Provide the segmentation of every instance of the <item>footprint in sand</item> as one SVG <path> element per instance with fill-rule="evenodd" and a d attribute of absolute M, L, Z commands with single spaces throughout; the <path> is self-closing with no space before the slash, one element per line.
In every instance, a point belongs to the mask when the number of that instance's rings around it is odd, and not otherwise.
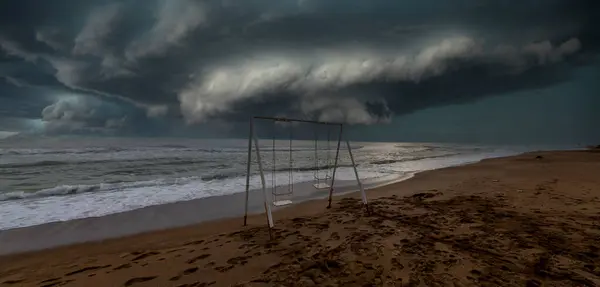
<path fill-rule="evenodd" d="M 11 285 L 20 283 L 25 280 L 21 279 L 18 279 L 16 280 L 9 280 L 2 282 L 2 284 Z M 40 284 L 44 282 L 43 280 Z M 58 278 L 54 279 L 57 280 L 58 280 Z"/>
<path fill-rule="evenodd" d="M 64 276 L 70 276 L 84 272 L 89 271 L 101 269 L 107 268 L 112 266 L 110 265 L 105 265 L 103 266 L 91 266 L 79 269 L 65 274 Z"/>
<path fill-rule="evenodd" d="M 141 283 L 153 280 L 158 277 L 156 276 L 148 276 L 146 277 L 138 277 L 130 279 L 124 283 L 124 286 L 131 286 L 138 283 Z"/>
<path fill-rule="evenodd" d="M 186 248 L 177 248 L 175 249 L 169 250 L 165 253 L 171 253 L 183 250 Z"/>
<path fill-rule="evenodd" d="M 470 273 L 476 276 L 480 276 L 482 274 L 481 271 L 477 270 L 478 269 L 474 269 L 470 271 Z"/>
<path fill-rule="evenodd" d="M 53 282 L 58 281 L 61 279 L 59 278 L 49 278 L 51 279 L 47 279 L 40 282 L 39 284 L 44 284 Z M 19 280 L 18 282 L 22 281 L 23 280 Z"/>
<path fill-rule="evenodd" d="M 179 275 L 173 277 L 168 280 L 173 281 L 178 281 L 183 276 L 192 274 L 198 271 L 200 269 L 197 267 L 193 267 L 185 270 Z"/>
<path fill-rule="evenodd" d="M 194 268 L 189 268 L 185 270 L 184 270 L 182 274 L 185 275 L 187 275 L 197 272 L 199 268 L 197 267 L 192 267 Z"/>
<path fill-rule="evenodd" d="M 406 267 L 396 258 L 392 258 L 391 260 L 392 266 L 396 269 L 402 270 Z"/>
<path fill-rule="evenodd" d="M 251 258 L 251 256 L 238 256 L 240 257 L 235 257 L 231 258 L 228 260 L 227 261 L 228 264 L 235 265 L 239 264 L 244 265 L 249 261 L 246 260 Z"/>
<path fill-rule="evenodd" d="M 204 240 L 199 240 L 190 242 L 184 244 L 184 246 L 194 245 L 198 245 L 201 244 L 205 242 Z"/>
<path fill-rule="evenodd" d="M 211 254 L 202 254 L 187 261 L 188 264 L 192 264 L 200 260 L 205 259 L 211 256 Z"/>
<path fill-rule="evenodd" d="M 117 270 L 126 269 L 132 267 L 132 265 L 128 263 L 124 264 L 118 266 L 112 269 L 116 271 Z"/>
<path fill-rule="evenodd" d="M 229 266 L 223 266 L 215 267 L 214 269 L 222 273 L 226 272 L 226 271 L 230 270 L 235 266 L 231 265 Z"/>
<path fill-rule="evenodd" d="M 336 240 L 340 240 L 341 237 L 340 236 L 338 232 L 333 232 L 330 237 L 330 239 L 338 241 Z"/>
<path fill-rule="evenodd" d="M 202 287 L 211 286 L 217 283 L 215 282 L 217 281 L 213 281 L 208 283 L 204 282 L 198 282 L 191 284 L 182 284 L 175 287 Z"/>
<path fill-rule="evenodd" d="M 160 252 L 159 252 L 151 251 L 153 252 L 149 252 L 140 254 L 131 260 L 132 261 L 136 261 L 152 256 L 160 254 Z M 136 255 L 134 254 L 132 253 L 132 255 Z"/>
<path fill-rule="evenodd" d="M 69 283 L 75 281 L 73 280 L 66 280 L 64 281 L 58 281 L 50 283 L 44 285 L 40 285 L 40 287 L 48 287 L 61 286 Z"/>

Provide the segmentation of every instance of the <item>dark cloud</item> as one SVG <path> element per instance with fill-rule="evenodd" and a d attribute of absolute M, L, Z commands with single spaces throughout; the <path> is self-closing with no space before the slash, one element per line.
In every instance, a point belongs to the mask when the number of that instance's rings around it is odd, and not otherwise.
<path fill-rule="evenodd" d="M 251 114 L 290 116 L 362 124 L 389 122 L 392 117 L 431 107 L 474 101 L 493 95 L 551 87 L 571 80 L 573 72 L 583 65 L 594 65 L 600 42 L 597 35 L 599 4 L 595 0 L 499 1 L 464 0 L 452 1 L 430 0 L 415 1 L 301 0 L 195 0 L 51 1 L 22 0 L 0 2 L 0 47 L 3 53 L 0 63 L 1 88 L 12 91 L 0 95 L 7 107 L 18 104 L 23 109 L 0 108 L 0 116 L 26 119 L 37 118 L 46 122 L 45 128 L 54 132 L 131 133 L 185 133 L 196 130 L 200 134 L 222 131 L 237 133 L 237 122 L 245 122 Z M 185 124 L 213 125 L 229 121 L 228 128 L 208 129 Z M 15 102 L 8 100 L 22 94 L 28 94 Z"/>

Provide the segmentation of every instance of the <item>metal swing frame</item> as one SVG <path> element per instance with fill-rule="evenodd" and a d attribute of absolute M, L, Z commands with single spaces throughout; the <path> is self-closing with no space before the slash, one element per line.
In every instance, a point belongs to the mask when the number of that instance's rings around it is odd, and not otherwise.
<path fill-rule="evenodd" d="M 272 238 L 271 230 L 274 226 L 272 211 L 271 206 L 274 205 L 274 194 L 268 195 L 266 182 L 258 139 L 254 127 L 254 120 L 270 120 L 276 122 L 291 122 L 306 123 L 330 126 L 335 126 L 339 127 L 339 132 L 331 182 L 329 188 L 328 203 L 327 208 L 331 208 L 336 173 L 338 165 L 339 154 L 343 135 L 343 123 L 338 123 L 326 122 L 276 117 L 253 116 L 250 120 L 250 124 L 248 142 L 247 167 L 246 179 L 245 202 L 244 225 L 247 226 L 248 208 L 250 185 L 250 174 L 253 145 L 257 156 L 257 160 L 260 176 L 264 205 L 270 237 Z M 359 177 L 351 147 L 347 138 L 345 141 L 361 196 L 364 205 L 369 213 L 367 197 L 361 181 Z M 290 201 L 284 205 L 290 204 Z"/>

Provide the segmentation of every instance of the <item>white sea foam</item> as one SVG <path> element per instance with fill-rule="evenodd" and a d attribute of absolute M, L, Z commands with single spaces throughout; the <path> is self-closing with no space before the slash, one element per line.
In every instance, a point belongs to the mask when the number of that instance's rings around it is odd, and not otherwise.
<path fill-rule="evenodd" d="M 45 197 L 70 195 L 91 192 L 95 192 L 118 191 L 133 188 L 157 186 L 161 185 L 166 181 L 162 180 L 154 180 L 150 181 L 133 182 L 111 183 L 103 183 L 91 185 L 62 185 L 33 192 L 27 192 L 21 191 L 0 193 L 0 201 L 3 201 L 19 199 L 29 199 Z M 178 180 L 184 180 L 183 178 Z"/>
<path fill-rule="evenodd" d="M 245 190 L 246 158 L 247 142 L 243 141 L 201 143 L 176 141 L 156 144 L 150 147 L 141 146 L 139 140 L 122 144 L 118 148 L 94 147 L 68 147 L 36 149 L 23 147 L 2 150 L 4 162 L 0 162 L 0 191 L 0 230 L 117 213 L 149 206 L 238 193 Z M 417 172 L 478 161 L 484 158 L 520 153 L 534 148 L 503 149 L 492 147 L 474 147 L 455 145 L 384 143 L 354 143 L 353 147 L 360 177 L 366 183 L 374 185 L 405 179 Z M 272 177 L 272 151 L 265 150 L 263 157 L 266 184 L 281 186 L 289 184 L 288 163 L 287 141 L 275 148 L 279 161 L 275 167 L 278 172 Z M 313 178 L 313 142 L 305 142 L 295 146 L 293 156 L 294 164 L 293 183 L 311 182 Z M 336 174 L 336 181 L 353 181 L 355 177 L 348 155 L 345 151 L 340 155 L 339 168 Z M 261 183 L 254 155 L 250 181 L 250 189 L 259 189 Z M 77 143 L 67 142 L 71 146 Z"/>

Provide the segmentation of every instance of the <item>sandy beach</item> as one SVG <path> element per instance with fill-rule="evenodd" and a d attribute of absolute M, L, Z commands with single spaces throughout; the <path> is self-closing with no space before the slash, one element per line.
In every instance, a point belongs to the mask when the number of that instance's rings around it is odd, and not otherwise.
<path fill-rule="evenodd" d="M 359 194 L 337 196 L 331 209 L 326 209 L 326 199 L 303 203 L 275 212 L 275 239 L 270 241 L 264 214 L 249 217 L 249 226 L 243 227 L 241 218 L 218 220 L 191 226 L 28 253 L 0 257 L 0 286 L 600 286 L 600 150 L 529 153 L 513 157 L 490 159 L 474 164 L 424 172 L 409 180 L 368 191 L 371 212 L 362 209 Z"/>

